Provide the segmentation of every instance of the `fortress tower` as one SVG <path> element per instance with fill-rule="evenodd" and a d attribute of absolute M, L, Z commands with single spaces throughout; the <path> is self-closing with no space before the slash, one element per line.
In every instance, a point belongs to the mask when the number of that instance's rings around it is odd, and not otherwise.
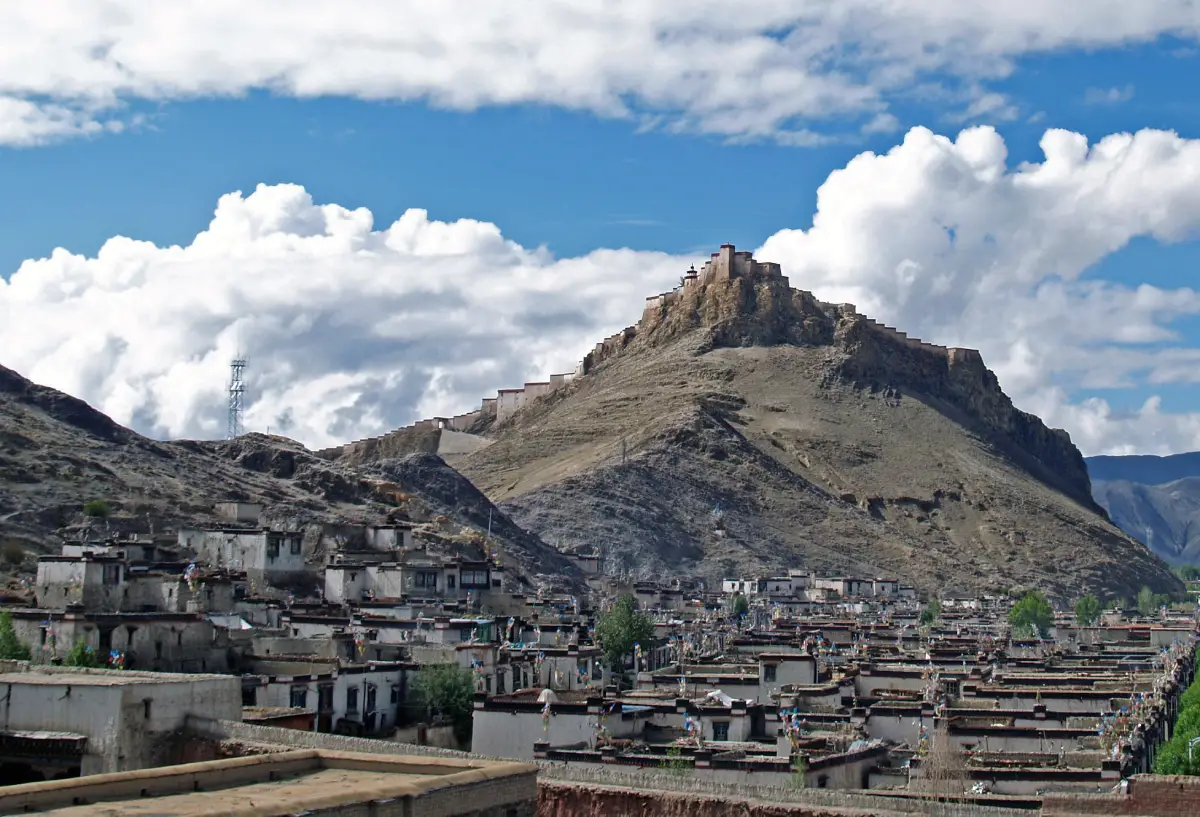
<path fill-rule="evenodd" d="M 723 244 L 710 258 L 692 279 L 691 269 L 685 279 L 685 286 L 689 286 L 689 279 L 700 285 L 737 278 L 758 279 L 772 278 L 786 280 L 778 263 L 756 261 L 748 251 L 737 251 L 733 244 Z"/>

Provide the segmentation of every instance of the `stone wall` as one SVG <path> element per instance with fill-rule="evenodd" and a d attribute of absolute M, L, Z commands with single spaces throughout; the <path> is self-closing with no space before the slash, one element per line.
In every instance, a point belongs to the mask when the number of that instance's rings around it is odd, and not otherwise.
<path fill-rule="evenodd" d="M 438 417 L 423 419 L 374 437 L 360 439 L 338 446 L 317 451 L 317 456 L 331 460 L 345 458 L 369 459 L 375 451 L 387 448 L 389 442 L 403 438 L 405 450 L 441 454 L 440 442 L 443 431 L 467 433 L 479 423 L 494 420 L 499 423 L 505 421 L 531 401 L 545 396 L 563 387 L 583 371 L 585 365 L 581 362 L 573 372 L 550 375 L 547 381 L 527 382 L 520 388 L 500 389 L 495 397 L 483 398 L 479 409 L 450 417 Z"/>
<path fill-rule="evenodd" d="M 465 759 L 472 757 L 507 762 L 512 762 L 512 758 L 491 758 L 443 748 L 316 732 L 302 732 L 295 730 L 265 726 L 230 720 L 217 720 L 193 716 L 187 718 L 186 729 L 192 734 L 211 741 L 234 741 L 245 744 L 284 746 L 299 749 L 318 749 L 334 751 L 380 754 L 406 754 Z"/>
<path fill-rule="evenodd" d="M 723 803 L 725 807 L 742 799 L 777 804 L 797 811 L 763 812 L 794 815 L 835 813 L 829 810 L 840 809 L 840 814 L 891 815 L 927 813 L 928 803 L 904 792 L 889 796 L 858 792 L 721 782 L 693 775 L 655 769 L 591 768 L 540 762 L 539 787 L 601 787 L 656 792 L 651 797 L 670 793 L 681 796 L 699 808 L 701 803 L 708 801 Z M 1019 802 L 982 796 L 975 802 L 986 807 L 986 817 L 1030 817 L 1029 806 L 1036 806 L 1036 801 Z M 651 809 L 641 813 L 660 813 Z M 624 813 L 619 808 L 609 813 Z M 946 812 L 946 817 L 953 817 L 953 812 Z"/>
<path fill-rule="evenodd" d="M 654 815 L 658 817 L 725 817 L 732 814 L 741 817 L 902 817 L 908 815 L 929 813 L 929 804 L 912 798 L 856 795 L 821 797 L 828 793 L 817 791 L 794 791 L 787 801 L 761 799 L 748 791 L 744 797 L 737 794 L 661 789 L 655 784 L 632 782 L 621 787 L 602 783 L 547 780 L 544 772 L 538 777 L 538 817 L 608 817 L 612 815 Z M 939 804 L 936 813 L 945 817 L 1030 817 L 1038 812 L 1024 809 L 982 808 L 973 804 Z"/>
<path fill-rule="evenodd" d="M 612 815 L 654 815 L 658 817 L 724 817 L 734 814 L 744 817 L 892 817 L 895 812 L 830 809 L 812 804 L 769 804 L 732 798 L 619 788 L 607 788 L 571 783 L 542 782 L 538 786 L 538 817 L 608 817 Z"/>
<path fill-rule="evenodd" d="M 1149 815 L 1156 817 L 1194 817 L 1200 813 L 1200 777 L 1137 775 L 1130 779 L 1127 793 L 1083 794 L 1048 794 L 1043 797 L 1042 817 L 1084 817 L 1088 815 L 1112 815 L 1126 817 Z"/>

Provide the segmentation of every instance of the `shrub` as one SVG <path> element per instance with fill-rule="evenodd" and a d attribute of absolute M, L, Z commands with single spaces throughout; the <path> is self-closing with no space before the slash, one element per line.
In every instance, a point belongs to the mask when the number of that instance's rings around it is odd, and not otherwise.
<path fill-rule="evenodd" d="M 98 519 L 103 519 L 108 518 L 111 514 L 111 509 L 107 502 L 97 499 L 87 501 L 82 509 L 85 516 Z"/>
<path fill-rule="evenodd" d="M 0 558 L 6 565 L 19 565 L 23 563 L 26 557 L 26 552 L 19 542 L 13 539 L 7 539 L 0 547 Z"/>
<path fill-rule="evenodd" d="M 7 660 L 31 660 L 31 650 L 19 640 L 15 632 L 11 612 L 5 610 L 0 612 L 0 659 Z"/>
<path fill-rule="evenodd" d="M 76 642 L 72 648 L 63 659 L 63 665 L 82 668 L 101 668 L 106 666 L 106 661 L 88 644 L 81 640 Z"/>

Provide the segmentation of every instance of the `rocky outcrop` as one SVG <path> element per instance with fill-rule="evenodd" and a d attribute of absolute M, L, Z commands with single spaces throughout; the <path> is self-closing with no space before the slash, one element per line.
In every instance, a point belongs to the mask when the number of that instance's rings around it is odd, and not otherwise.
<path fill-rule="evenodd" d="M 948 348 L 904 341 L 855 313 L 840 318 L 835 336 L 835 345 L 844 356 L 834 370 L 838 376 L 872 390 L 898 389 L 933 398 L 962 413 L 964 422 L 979 432 L 1009 457 L 1016 460 L 1038 478 L 1101 515 L 1104 511 L 1094 502 L 1085 461 L 1065 430 L 1048 428 L 1038 417 L 1016 409 L 976 350 Z"/>

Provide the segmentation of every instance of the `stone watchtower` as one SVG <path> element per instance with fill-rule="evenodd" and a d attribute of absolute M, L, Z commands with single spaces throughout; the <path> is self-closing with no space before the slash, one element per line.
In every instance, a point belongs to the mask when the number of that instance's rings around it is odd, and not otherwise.
<path fill-rule="evenodd" d="M 693 275 L 694 270 L 689 270 L 685 277 L 684 286 L 695 285 L 702 285 L 739 278 L 783 278 L 780 266 L 775 263 L 765 263 L 756 261 L 748 251 L 736 251 L 733 244 L 722 244 L 717 253 L 713 253 L 702 269 Z"/>

